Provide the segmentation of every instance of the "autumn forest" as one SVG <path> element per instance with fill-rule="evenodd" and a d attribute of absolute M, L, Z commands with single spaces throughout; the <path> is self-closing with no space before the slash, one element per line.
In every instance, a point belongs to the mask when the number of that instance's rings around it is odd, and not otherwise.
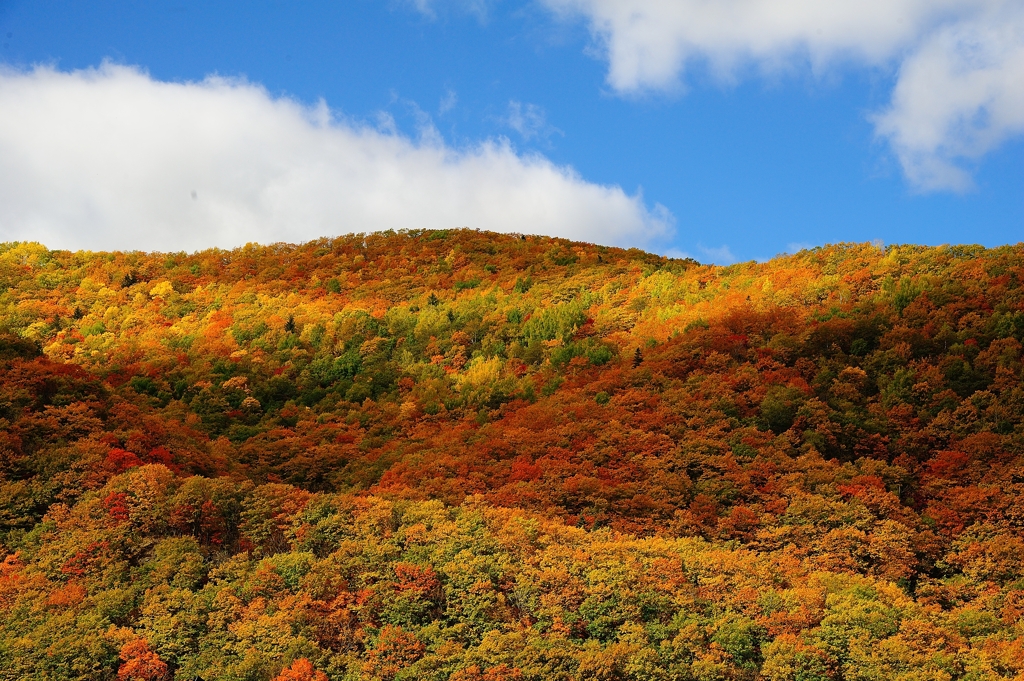
<path fill-rule="evenodd" d="M 0 243 L 0 679 L 162 681 L 743 681 L 989 681 L 1024 678 L 1024 247 L 834 245 L 726 267 L 544 237 L 455 230 L 391 232 L 199 253 L 69 252 L 30 243 Z"/>

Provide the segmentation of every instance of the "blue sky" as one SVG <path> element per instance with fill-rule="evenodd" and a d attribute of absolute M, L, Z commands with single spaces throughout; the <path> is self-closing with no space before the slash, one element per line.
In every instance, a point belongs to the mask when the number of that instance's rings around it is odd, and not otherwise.
<path fill-rule="evenodd" d="M 323 101 L 336 128 L 375 131 L 377 148 L 393 139 L 409 146 L 394 159 L 432 149 L 448 180 L 435 189 L 405 174 L 439 175 L 427 162 L 388 161 L 380 176 L 402 175 L 406 184 L 353 188 L 358 196 L 391 187 L 402 196 L 428 201 L 455 186 L 460 197 L 437 214 L 408 198 L 408 214 L 375 212 L 342 197 L 326 201 L 321 213 L 362 216 L 336 224 L 314 212 L 255 207 L 251 235 L 246 228 L 245 190 L 219 185 L 192 190 L 192 203 L 222 201 L 201 216 L 184 212 L 165 228 L 166 238 L 147 241 L 138 227 L 165 204 L 140 200 L 124 216 L 88 192 L 146 194 L 124 185 L 76 183 L 10 163 L 5 172 L 27 185 L 18 195 L 66 199 L 69 208 L 56 212 L 26 201 L 0 215 L 0 238 L 38 238 L 53 246 L 170 248 L 301 239 L 323 234 L 414 224 L 422 213 L 428 226 L 457 225 L 508 230 L 511 218 L 522 219 L 520 231 L 553 233 L 592 241 L 630 245 L 722 263 L 767 257 L 802 246 L 879 239 L 887 243 L 1017 243 L 1024 233 L 1024 111 L 1012 92 L 987 96 L 997 103 L 966 110 L 968 120 L 995 119 L 956 138 L 957 124 L 942 128 L 940 142 L 904 141 L 927 125 L 920 116 L 942 104 L 899 104 L 898 91 L 916 62 L 941 57 L 942 31 L 988 30 L 971 8 L 999 2 L 965 2 L 939 17 L 921 15 L 919 28 L 880 47 L 839 31 L 831 44 L 797 21 L 780 28 L 779 46 L 735 45 L 742 33 L 695 46 L 685 27 L 668 36 L 617 23 L 619 10 L 638 0 L 451 1 L 350 0 L 327 3 L 60 2 L 0 0 L 0 58 L 8 68 L 0 93 L 26 92 L 48 66 L 49 106 L 74 112 L 73 82 L 56 76 L 80 73 L 112 64 L 132 68 L 107 77 L 140 88 L 156 83 L 200 83 L 213 74 L 233 80 L 218 86 L 244 95 L 239 79 L 264 88 L 267 102 L 294 100 L 309 114 Z M 48 137 L 45 130 L 19 128 L 49 118 L 12 94 L 0 109 L 0 146 Z M 85 173 L 118 175 L 107 157 L 125 155 L 85 142 L 75 157 Z M 37 165 L 72 163 L 44 143 L 22 142 L 15 155 Z M 1017 74 L 1019 45 L 1014 40 L 991 59 L 995 73 Z M 154 120 L 149 135 L 172 137 L 175 122 L 206 106 L 183 101 L 176 118 Z M 323 165 L 330 158 L 301 156 L 281 142 L 278 156 L 258 163 Z M 351 177 L 341 171 L 330 186 L 312 185 L 301 193 L 304 209 Z M 635 57 L 660 48 L 677 49 L 669 57 L 634 68 Z M 250 164 L 244 152 L 223 152 L 215 164 Z M 550 222 L 518 204 L 554 205 Z M 650 3 L 655 29 L 676 20 Z M 133 114 L 112 94 L 95 105 Z M 896 133 L 886 132 L 876 117 L 891 109 Z M 508 184 L 525 187 L 517 194 L 492 200 Z M 306 220 L 306 232 L 280 226 Z M 620 222 L 601 225 L 590 211 Z M 53 114 L 52 126 L 76 126 Z M 270 124 L 266 135 L 290 139 Z M 103 231 L 118 221 L 137 227 Z M 237 222 L 219 233 L 219 220 Z M 877 22 L 897 22 L 883 11 Z"/>

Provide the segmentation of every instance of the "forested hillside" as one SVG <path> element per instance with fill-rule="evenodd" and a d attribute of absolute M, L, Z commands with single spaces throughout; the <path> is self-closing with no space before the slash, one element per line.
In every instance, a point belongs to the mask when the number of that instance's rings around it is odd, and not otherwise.
<path fill-rule="evenodd" d="M 39 244 L 0 244 L 0 679 L 549 681 L 556 680 L 986 681 L 1024 678 L 1024 498 L 1024 245 L 999 248 L 836 245 L 756 263 L 720 267 L 550 238 L 456 230 L 380 234 L 188 254 L 54 252 Z"/>

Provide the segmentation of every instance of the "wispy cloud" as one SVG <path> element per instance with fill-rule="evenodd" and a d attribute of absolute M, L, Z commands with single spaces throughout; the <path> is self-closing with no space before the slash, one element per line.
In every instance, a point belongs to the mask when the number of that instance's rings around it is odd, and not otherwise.
<path fill-rule="evenodd" d="M 676 259 L 684 259 L 693 258 L 690 254 L 684 251 L 677 248 L 670 248 L 663 251 L 662 254 L 666 257 Z"/>
<path fill-rule="evenodd" d="M 700 260 L 708 260 L 714 264 L 723 265 L 728 265 L 737 262 L 737 258 L 733 253 L 728 245 L 724 245 L 719 247 L 706 247 L 698 244 L 697 248 L 704 257 Z"/>
<path fill-rule="evenodd" d="M 509 102 L 507 114 L 503 120 L 506 125 L 517 133 L 525 142 L 540 138 L 546 138 L 553 134 L 562 132 L 547 122 L 545 110 L 539 105 L 513 100 Z"/>
<path fill-rule="evenodd" d="M 441 98 L 438 109 L 438 113 L 442 116 L 455 108 L 458 102 L 458 96 L 454 89 L 448 88 L 444 96 Z"/>
<path fill-rule="evenodd" d="M 491 6 L 498 0 L 407 0 L 411 5 L 422 14 L 432 19 L 437 17 L 440 12 L 453 11 L 465 12 L 474 15 L 482 22 L 486 22 L 489 17 Z"/>
<path fill-rule="evenodd" d="M 97 69 L 62 73 L 51 68 L 0 72 L 0 240 L 37 240 L 57 248 L 188 250 L 250 242 L 301 241 L 332 234 L 389 229 L 471 227 L 492 230 L 550 234 L 602 243 L 643 245 L 670 234 L 674 217 L 663 206 L 648 207 L 639 193 L 630 196 L 619 187 L 588 183 L 573 168 L 556 165 L 541 155 L 519 155 L 506 141 L 487 141 L 463 150 L 447 146 L 424 119 L 419 139 L 403 136 L 385 116 L 376 127 L 336 117 L 323 102 L 310 107 L 286 98 L 274 98 L 256 84 L 212 77 L 197 83 L 163 83 L 132 67 L 105 65 Z"/>
<path fill-rule="evenodd" d="M 609 61 L 608 83 L 621 93 L 682 89 L 688 71 L 701 66 L 728 83 L 750 70 L 777 73 L 806 66 L 819 75 L 842 63 L 898 72 L 890 106 L 872 116 L 878 136 L 890 143 L 910 184 L 921 191 L 969 189 L 972 184 L 968 164 L 1024 130 L 1024 4 L 1019 0 L 708 0 L 540 0 L 563 16 L 583 16 L 590 26 L 598 51 Z"/>

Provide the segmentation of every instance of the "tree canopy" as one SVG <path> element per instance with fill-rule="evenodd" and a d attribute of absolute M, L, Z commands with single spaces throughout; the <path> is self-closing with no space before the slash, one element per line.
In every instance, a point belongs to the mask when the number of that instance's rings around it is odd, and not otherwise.
<path fill-rule="evenodd" d="M 308 243 L 173 254 L 67 252 L 29 243 L 0 243 L 0 679 L 533 681 L 591 679 L 650 681 L 974 680 L 1024 679 L 1024 383 L 1024 247 L 832 245 L 727 268 L 544 237 L 453 230 L 356 235 Z"/>

